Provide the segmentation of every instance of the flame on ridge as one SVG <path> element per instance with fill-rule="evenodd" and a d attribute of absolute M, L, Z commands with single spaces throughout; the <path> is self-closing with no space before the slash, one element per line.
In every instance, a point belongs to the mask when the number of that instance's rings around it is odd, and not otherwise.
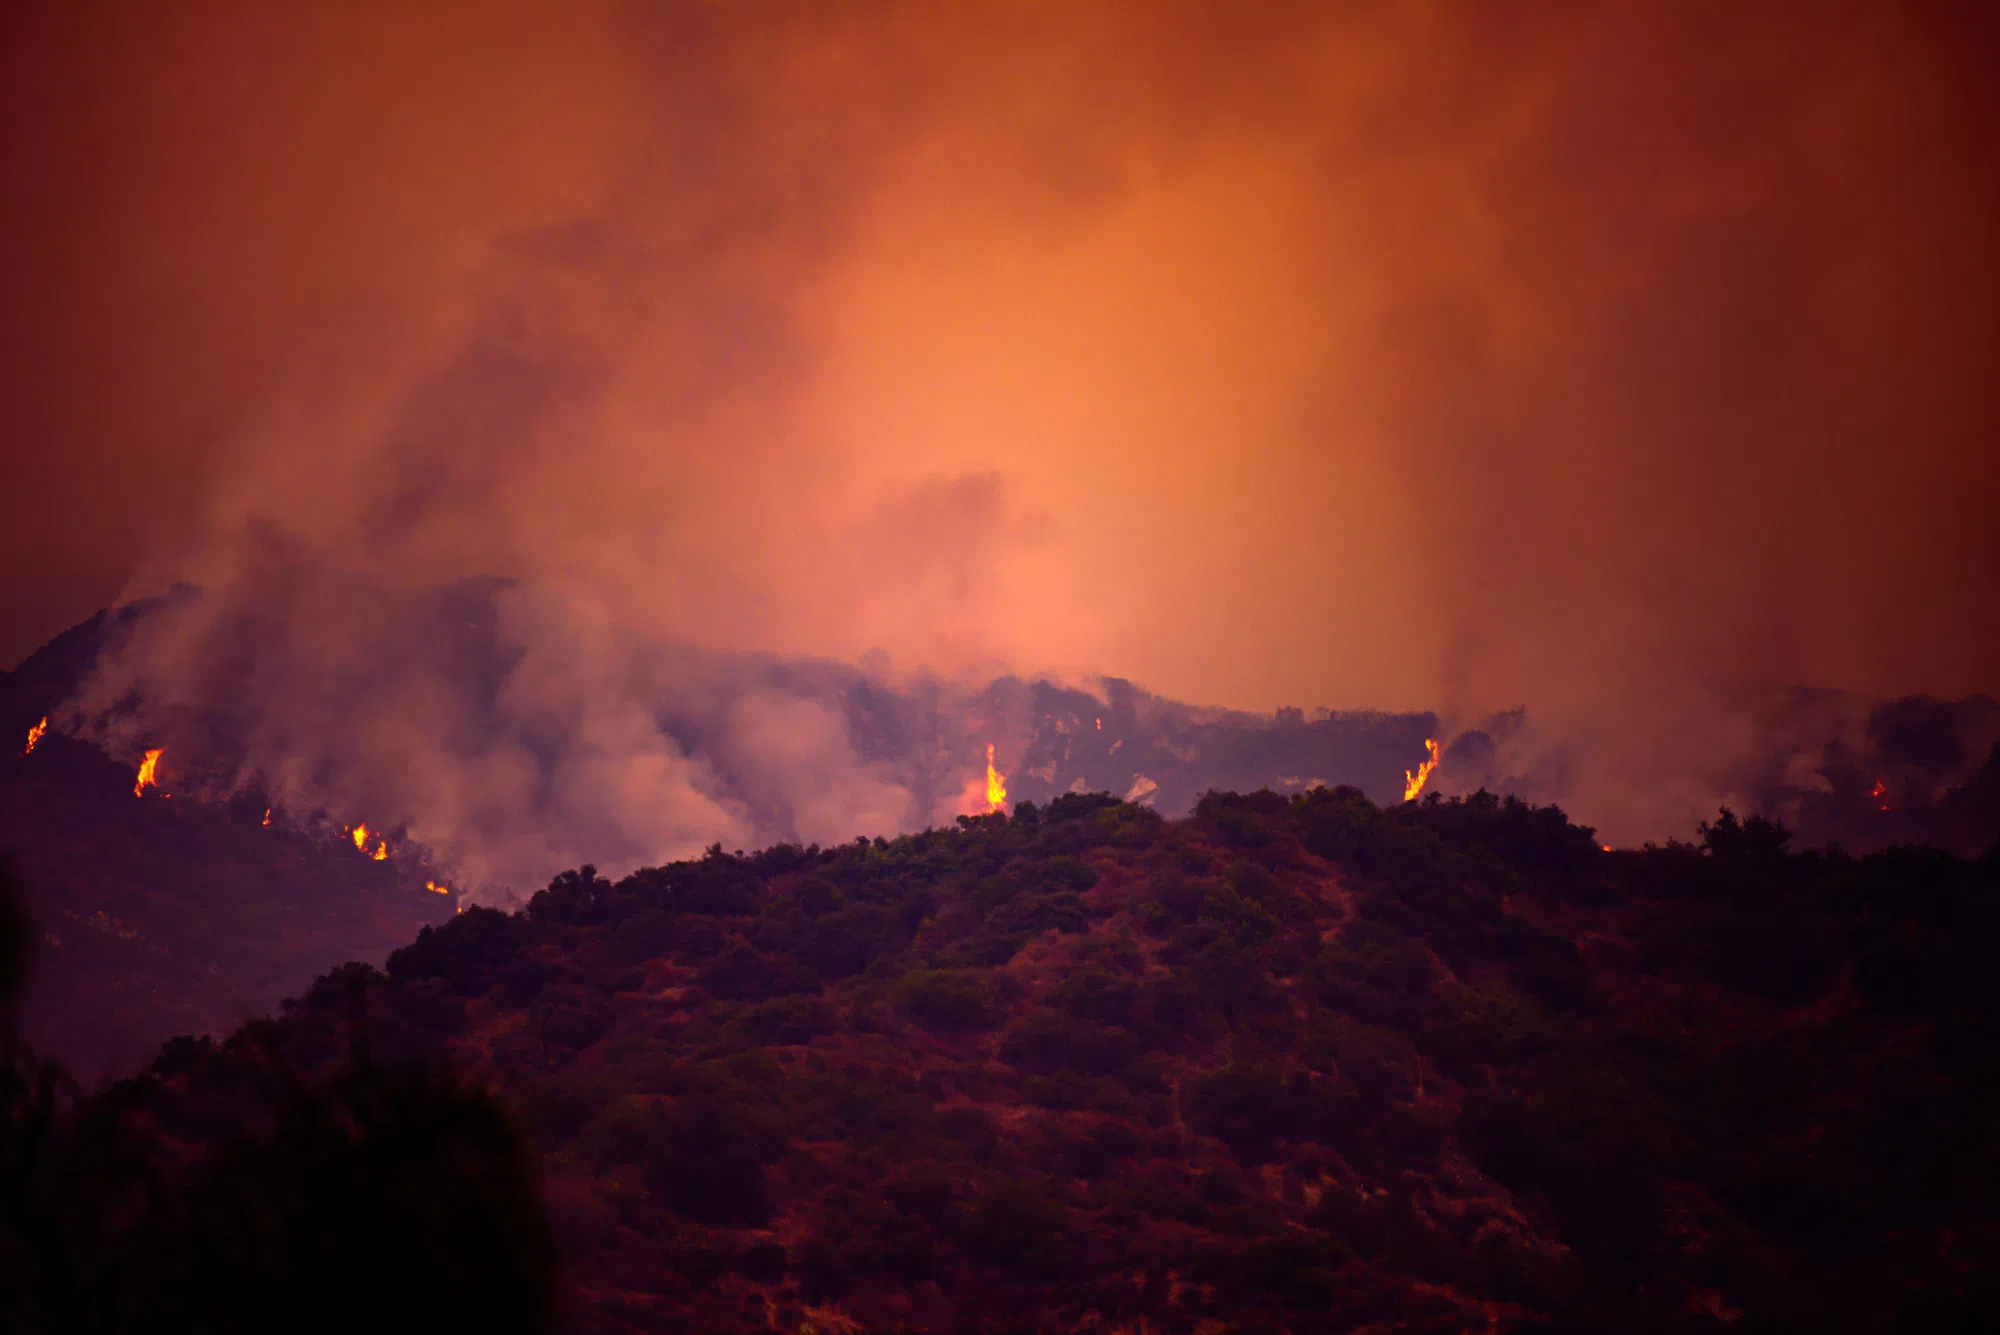
<path fill-rule="evenodd" d="M 987 743 L 986 796 L 990 811 L 999 811 L 1004 808 L 1007 798 L 1004 775 L 995 768 L 994 760 L 995 748 L 992 743 Z"/>
<path fill-rule="evenodd" d="M 1429 777 L 1440 762 L 1440 750 L 1438 742 L 1433 739 L 1426 739 L 1425 744 L 1429 758 L 1421 763 L 1415 771 L 1405 770 L 1406 782 L 1403 801 L 1407 802 L 1415 800 L 1421 793 Z"/>
<path fill-rule="evenodd" d="M 28 732 L 23 756 L 30 755 L 46 732 L 48 721 L 45 715 L 37 724 L 31 727 Z"/>
<path fill-rule="evenodd" d="M 143 796 L 144 790 L 150 786 L 157 786 L 156 774 L 158 762 L 164 752 L 164 748 L 146 750 L 137 772 L 134 789 L 135 796 Z"/>
<path fill-rule="evenodd" d="M 371 831 L 364 821 L 349 831 L 349 836 L 357 849 L 376 861 L 385 860 L 388 855 L 385 839 L 377 833 Z M 372 836 L 376 842 L 376 846 L 371 853 L 366 845 Z"/>

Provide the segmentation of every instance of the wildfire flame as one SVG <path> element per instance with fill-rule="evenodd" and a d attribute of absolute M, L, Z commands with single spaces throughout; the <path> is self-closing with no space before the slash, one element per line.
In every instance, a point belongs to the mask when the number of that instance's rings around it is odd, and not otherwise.
<path fill-rule="evenodd" d="M 1886 812 L 1892 810 L 1892 804 L 1888 797 L 1888 791 L 1883 781 L 1877 777 L 1869 794 L 1870 798 L 1876 802 L 1879 810 Z"/>
<path fill-rule="evenodd" d="M 263 816 L 261 824 L 264 826 L 269 826 L 271 822 L 271 809 L 267 808 Z"/>
<path fill-rule="evenodd" d="M 1426 739 L 1425 744 L 1429 757 L 1414 771 L 1405 770 L 1406 783 L 1403 801 L 1414 801 L 1421 793 L 1429 777 L 1441 760 L 1439 744 L 1433 739 Z"/>
<path fill-rule="evenodd" d="M 374 860 L 380 861 L 388 858 L 386 840 L 370 830 L 364 822 L 355 826 L 350 833 L 350 837 L 358 851 L 365 853 Z M 366 845 L 372 836 L 376 841 L 376 846 L 371 853 Z"/>
<path fill-rule="evenodd" d="M 986 787 L 986 796 L 990 810 L 996 812 L 1003 809 L 1007 800 L 1007 793 L 1005 785 L 1005 776 L 995 768 L 994 759 L 995 747 L 990 742 L 987 746 Z"/>
<path fill-rule="evenodd" d="M 144 790 L 150 786 L 157 786 L 156 772 L 159 760 L 164 752 L 164 748 L 157 748 L 146 751 L 137 772 L 134 789 L 135 796 L 143 796 Z"/>
<path fill-rule="evenodd" d="M 450 894 L 449 887 L 431 880 L 426 880 L 426 889 L 438 894 Z"/>
<path fill-rule="evenodd" d="M 45 716 L 41 721 L 31 727 L 27 734 L 26 744 L 23 755 L 30 755 L 46 732 L 48 720 Z"/>

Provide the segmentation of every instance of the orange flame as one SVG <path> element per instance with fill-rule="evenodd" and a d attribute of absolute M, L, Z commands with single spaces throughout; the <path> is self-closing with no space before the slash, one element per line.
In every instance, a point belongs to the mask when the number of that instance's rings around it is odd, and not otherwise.
<path fill-rule="evenodd" d="M 388 856 L 386 842 L 380 835 L 370 831 L 365 822 L 357 825 L 349 834 L 357 850 L 378 861 L 385 860 Z M 371 853 L 366 845 L 372 836 L 376 841 L 376 846 Z"/>
<path fill-rule="evenodd" d="M 23 755 L 30 755 L 46 732 L 48 720 L 45 716 L 40 722 L 30 728 L 27 735 L 26 744 Z"/>
<path fill-rule="evenodd" d="M 271 809 L 267 808 L 263 816 L 261 824 L 264 826 L 270 826 Z"/>
<path fill-rule="evenodd" d="M 1425 744 L 1429 757 L 1414 771 L 1405 770 L 1406 783 L 1403 801 L 1414 801 L 1421 793 L 1429 777 L 1441 760 L 1439 744 L 1434 739 L 1426 739 Z"/>
<path fill-rule="evenodd" d="M 438 894 L 450 894 L 449 887 L 435 882 L 431 880 L 426 880 L 426 889 Z"/>
<path fill-rule="evenodd" d="M 996 812 L 1003 809 L 1007 800 L 1007 791 L 1005 785 L 1005 776 L 996 769 L 994 763 L 994 744 L 988 743 L 987 748 L 986 785 L 986 796 L 990 810 Z"/>
<path fill-rule="evenodd" d="M 145 789 L 150 786 L 157 786 L 156 772 L 159 759 L 164 754 L 164 748 L 147 750 L 137 772 L 134 790 L 135 796 L 142 796 Z"/>
<path fill-rule="evenodd" d="M 1892 804 L 1888 798 L 1886 786 L 1881 779 L 1877 777 L 1869 795 L 1877 803 L 1879 810 L 1886 812 L 1892 810 Z"/>

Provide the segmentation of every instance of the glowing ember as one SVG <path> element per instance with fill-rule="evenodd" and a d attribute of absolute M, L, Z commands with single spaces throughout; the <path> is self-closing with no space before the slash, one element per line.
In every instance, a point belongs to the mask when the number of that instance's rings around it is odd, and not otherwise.
<path fill-rule="evenodd" d="M 986 796 L 990 811 L 999 811 L 1004 808 L 1007 798 L 1004 775 L 997 771 L 994 764 L 994 745 L 990 743 L 987 745 Z"/>
<path fill-rule="evenodd" d="M 1429 757 L 1414 771 L 1405 770 L 1406 782 L 1404 801 L 1413 801 L 1420 795 L 1429 777 L 1440 762 L 1440 746 L 1434 739 L 1427 739 L 1425 744 Z"/>
<path fill-rule="evenodd" d="M 261 824 L 264 826 L 270 826 L 271 809 L 267 808 L 263 816 Z"/>
<path fill-rule="evenodd" d="M 30 728 L 27 735 L 26 744 L 23 755 L 30 755 L 47 730 L 47 718 L 45 717 L 39 722 Z"/>
<path fill-rule="evenodd" d="M 147 750 L 137 772 L 134 790 L 135 796 L 142 796 L 147 787 L 157 785 L 156 773 L 158 762 L 164 752 L 164 748 Z"/>
<path fill-rule="evenodd" d="M 426 889 L 438 894 L 450 894 L 449 887 L 427 879 L 426 884 Z"/>
<path fill-rule="evenodd" d="M 1876 802 L 1879 810 L 1886 812 L 1892 810 L 1892 804 L 1888 798 L 1886 786 L 1881 779 L 1877 777 L 1869 794 L 1870 798 Z"/>

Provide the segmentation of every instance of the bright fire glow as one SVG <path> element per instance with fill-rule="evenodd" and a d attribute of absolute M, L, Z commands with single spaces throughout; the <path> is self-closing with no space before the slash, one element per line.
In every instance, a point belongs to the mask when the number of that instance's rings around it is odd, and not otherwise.
<path fill-rule="evenodd" d="M 1425 744 L 1429 757 L 1414 771 L 1405 770 L 1406 782 L 1404 801 L 1413 801 L 1420 795 L 1429 777 L 1440 762 L 1440 746 L 1434 739 L 1427 739 Z"/>
<path fill-rule="evenodd" d="M 30 728 L 27 735 L 26 744 L 23 754 L 25 756 L 32 753 L 38 743 L 46 732 L 48 719 L 44 717 L 41 721 Z"/>
<path fill-rule="evenodd" d="M 438 894 L 450 894 L 449 887 L 427 879 L 426 884 L 426 889 Z"/>
<path fill-rule="evenodd" d="M 1877 777 L 1869 795 L 1877 804 L 1879 810 L 1886 812 L 1892 810 L 1892 804 L 1888 798 L 1886 786 L 1881 779 Z"/>
<path fill-rule="evenodd" d="M 264 814 L 261 822 L 263 826 L 270 826 L 271 809 L 267 808 Z"/>
<path fill-rule="evenodd" d="M 356 826 L 349 834 L 357 850 L 378 861 L 385 860 L 388 855 L 385 839 L 371 831 L 365 822 Z M 375 839 L 376 845 L 372 853 L 367 846 L 371 836 Z"/>
<path fill-rule="evenodd" d="M 157 785 L 156 773 L 158 762 L 164 752 L 164 748 L 155 748 L 146 752 L 137 772 L 134 790 L 135 796 L 141 796 L 147 787 Z"/>
<path fill-rule="evenodd" d="M 1004 775 L 995 768 L 994 759 L 995 746 L 989 742 L 987 747 L 986 786 L 986 798 L 991 811 L 999 811 L 1004 808 L 1007 798 Z"/>

